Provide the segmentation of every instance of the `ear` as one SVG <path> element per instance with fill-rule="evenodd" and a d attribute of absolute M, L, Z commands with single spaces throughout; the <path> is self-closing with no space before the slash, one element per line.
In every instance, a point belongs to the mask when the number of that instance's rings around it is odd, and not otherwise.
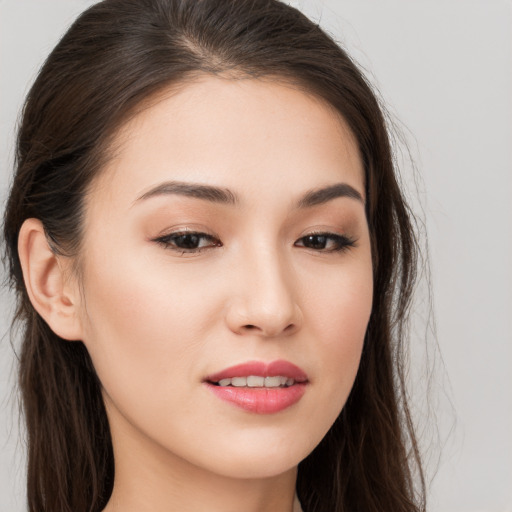
<path fill-rule="evenodd" d="M 79 312 L 80 296 L 78 287 L 76 283 L 71 283 L 65 271 L 69 268 L 70 260 L 54 253 L 49 245 L 43 225 L 38 219 L 30 218 L 23 223 L 18 237 L 18 251 L 22 268 L 25 285 L 32 305 L 49 326 L 59 337 L 69 340 L 79 340 L 82 336 L 82 332 Z"/>

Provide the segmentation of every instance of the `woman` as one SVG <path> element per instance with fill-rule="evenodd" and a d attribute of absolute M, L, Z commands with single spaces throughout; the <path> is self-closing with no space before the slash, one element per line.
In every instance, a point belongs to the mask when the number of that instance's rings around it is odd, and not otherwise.
<path fill-rule="evenodd" d="M 395 178 L 386 126 L 376 98 L 351 60 L 327 35 L 295 9 L 273 0 L 104 0 L 82 14 L 48 58 L 28 96 L 18 137 L 17 170 L 6 211 L 4 230 L 12 282 L 19 296 L 17 319 L 25 325 L 19 374 L 28 434 L 28 501 L 30 511 L 293 511 L 423 511 L 424 493 L 420 460 L 405 395 L 400 353 L 415 270 L 415 243 L 407 208 Z M 412 478 L 419 471 L 419 490 Z"/>

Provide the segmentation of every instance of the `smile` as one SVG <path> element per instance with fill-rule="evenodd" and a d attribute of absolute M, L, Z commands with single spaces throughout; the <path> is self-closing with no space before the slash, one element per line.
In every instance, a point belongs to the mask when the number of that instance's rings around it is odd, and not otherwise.
<path fill-rule="evenodd" d="M 254 388 L 254 387 L 277 388 L 288 387 L 295 384 L 295 380 L 292 378 L 288 378 L 285 376 L 275 376 L 271 377 L 255 376 L 251 375 L 246 377 L 237 377 L 221 379 L 217 384 L 223 387 L 227 386 L 238 387 L 249 387 Z"/>
<path fill-rule="evenodd" d="M 207 388 L 218 398 L 245 411 L 261 414 L 273 414 L 284 410 L 298 402 L 305 393 L 308 382 L 308 378 L 304 371 L 291 363 L 281 360 L 269 363 L 259 362 L 250 362 L 234 366 L 207 377 L 204 382 Z"/>

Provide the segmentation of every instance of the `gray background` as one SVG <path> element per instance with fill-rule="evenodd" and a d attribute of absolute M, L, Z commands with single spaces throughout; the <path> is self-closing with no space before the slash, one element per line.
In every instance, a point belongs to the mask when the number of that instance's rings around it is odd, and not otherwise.
<path fill-rule="evenodd" d="M 512 141 L 512 49 L 511 38 L 512 4 L 510 0 L 308 0 L 291 2 L 317 20 L 347 47 L 378 87 L 393 116 L 400 120 L 422 180 L 417 196 L 425 209 L 430 245 L 435 309 L 439 344 L 444 362 L 430 388 L 443 397 L 433 403 L 437 414 L 443 455 L 430 492 L 431 512 L 512 512 L 512 210 L 510 197 L 512 193 L 511 151 Z M 21 102 L 39 66 L 75 15 L 93 2 L 85 0 L 0 0 L 0 199 L 4 202 L 11 171 L 14 127 Z M 4 290 L 0 296 L 0 451 L 0 511 L 23 512 L 23 452 L 13 391 L 13 352 L 6 334 L 13 299 Z M 416 356 L 416 368 L 420 369 L 427 352 Z M 436 467 L 436 457 L 431 455 L 429 468 Z"/>

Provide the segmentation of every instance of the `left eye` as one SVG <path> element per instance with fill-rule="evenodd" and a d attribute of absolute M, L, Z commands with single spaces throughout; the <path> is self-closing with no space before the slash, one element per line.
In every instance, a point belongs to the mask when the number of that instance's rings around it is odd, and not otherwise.
<path fill-rule="evenodd" d="M 182 232 L 180 233 L 175 233 L 163 236 L 155 240 L 157 242 L 167 248 L 181 252 L 197 252 L 205 248 L 220 246 L 221 242 L 212 236 L 205 233 L 191 232 Z"/>
<path fill-rule="evenodd" d="M 333 252 L 345 250 L 355 245 L 355 241 L 343 235 L 328 233 L 321 233 L 315 234 L 307 235 L 299 239 L 295 244 L 297 246 L 325 252 Z"/>

